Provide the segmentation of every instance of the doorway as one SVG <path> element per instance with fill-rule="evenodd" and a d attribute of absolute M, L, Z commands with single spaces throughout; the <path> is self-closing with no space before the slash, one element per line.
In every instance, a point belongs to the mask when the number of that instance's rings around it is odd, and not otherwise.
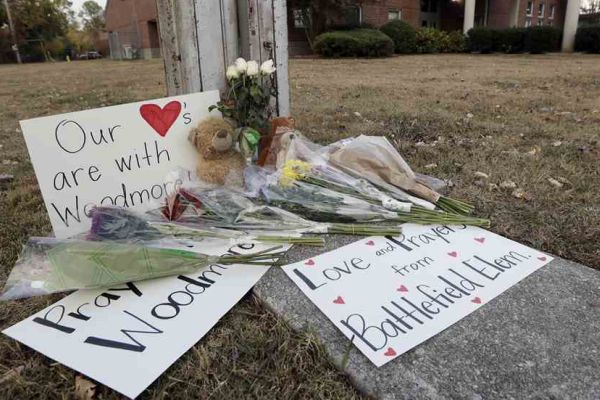
<path fill-rule="evenodd" d="M 440 13 L 439 0 L 420 0 L 420 19 L 422 27 L 439 28 L 440 18 Z"/>

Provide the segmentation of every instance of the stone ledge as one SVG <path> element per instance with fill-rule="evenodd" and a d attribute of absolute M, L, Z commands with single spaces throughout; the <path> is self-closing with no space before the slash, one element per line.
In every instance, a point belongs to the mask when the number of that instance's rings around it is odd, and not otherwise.
<path fill-rule="evenodd" d="M 378 369 L 354 347 L 350 350 L 348 362 L 344 369 L 356 386 L 365 394 L 383 399 L 442 399 L 451 398 L 472 399 L 511 398 L 524 399 L 551 398 L 600 399 L 600 272 L 576 263 L 557 258 L 555 260 L 454 325 L 382 367 Z M 349 342 L 337 329 L 280 269 L 272 267 L 254 288 L 254 292 L 265 305 L 287 321 L 294 329 L 313 332 L 320 338 L 333 362 L 340 368 Z M 288 253 L 286 262 L 295 262 L 355 241 L 355 237 L 327 237 L 327 246 L 323 248 L 295 247 Z"/>

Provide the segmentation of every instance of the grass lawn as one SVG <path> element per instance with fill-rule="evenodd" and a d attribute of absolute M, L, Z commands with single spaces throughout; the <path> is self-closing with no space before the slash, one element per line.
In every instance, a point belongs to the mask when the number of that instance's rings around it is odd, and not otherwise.
<path fill-rule="evenodd" d="M 481 56 L 457 55 L 408 56 L 379 60 L 292 60 L 290 69 L 294 116 L 300 129 L 312 139 L 323 143 L 362 133 L 386 136 L 395 143 L 415 170 L 453 181 L 452 196 L 475 203 L 478 215 L 491 218 L 493 231 L 536 248 L 600 269 L 600 75 L 600 56 L 557 55 Z M 5 281 L 25 239 L 31 235 L 47 235 L 51 229 L 17 120 L 21 119 L 165 96 L 162 61 L 114 62 L 104 60 L 40 65 L 0 66 L 0 173 L 14 174 L 14 181 L 0 188 L 0 283 Z M 311 334 L 296 334 L 248 295 L 203 339 L 162 375 L 141 397 L 162 398 L 347 398 L 360 397 L 346 378 L 327 361 L 322 348 Z M 0 340 L 0 398 L 56 398 L 73 397 L 75 372 L 3 336 Z M 4 329 L 59 299 L 60 295 L 3 303 L 0 307 L 0 327 Z M 104 387 L 96 389 L 102 398 L 120 398 L 118 394 Z M 517 188 L 502 188 L 510 180 Z"/>

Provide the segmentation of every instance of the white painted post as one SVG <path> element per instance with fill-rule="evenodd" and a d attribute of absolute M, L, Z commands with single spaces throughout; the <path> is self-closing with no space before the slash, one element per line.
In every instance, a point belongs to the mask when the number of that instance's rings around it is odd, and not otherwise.
<path fill-rule="evenodd" d="M 276 76 L 276 82 L 278 90 L 278 94 L 274 104 L 279 116 L 290 116 L 290 108 L 289 80 L 288 69 L 288 43 L 287 20 L 287 8 L 285 0 L 239 0 L 239 18 L 242 48 L 241 53 L 244 58 L 256 60 L 260 63 L 272 58 L 277 69 Z"/>
<path fill-rule="evenodd" d="M 579 17 L 580 5 L 580 0 L 568 0 L 567 5 L 565 18 L 563 31 L 562 52 L 573 52 L 574 48 L 575 37 L 577 29 Z"/>
<path fill-rule="evenodd" d="M 473 28 L 474 24 L 475 12 L 475 8 L 476 0 L 465 0 L 464 12 L 463 31 L 464 34 L 467 34 L 468 31 Z"/>
<path fill-rule="evenodd" d="M 510 15 L 511 27 L 518 27 L 519 21 L 520 1 L 521 0 L 513 0 L 511 11 Z"/>
<path fill-rule="evenodd" d="M 287 17 L 286 0 L 157 0 L 159 29 L 164 60 L 168 93 L 172 95 L 214 89 L 218 89 L 223 93 L 226 88 L 226 68 L 239 56 L 256 60 L 261 63 L 272 57 L 277 67 L 276 80 L 278 91 L 274 104 L 278 115 L 287 116 L 290 112 L 288 65 Z"/>
<path fill-rule="evenodd" d="M 277 103 L 278 116 L 291 116 L 289 74 L 288 63 L 289 58 L 288 45 L 287 6 L 286 1 L 278 1 L 276 0 L 273 5 L 274 29 L 274 53 L 276 68 L 276 78 L 278 90 Z"/>

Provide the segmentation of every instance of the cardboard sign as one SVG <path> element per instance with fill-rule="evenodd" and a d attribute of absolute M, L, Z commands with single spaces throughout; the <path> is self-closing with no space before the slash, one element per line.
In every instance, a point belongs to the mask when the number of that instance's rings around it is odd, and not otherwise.
<path fill-rule="evenodd" d="M 146 101 L 21 121 L 21 127 L 51 222 L 56 236 L 62 238 L 85 231 L 89 228 L 88 211 L 95 204 L 124 206 L 147 210 L 163 198 L 178 182 L 165 181 L 167 175 L 178 167 L 188 170 L 195 170 L 198 154 L 187 138 L 189 131 L 202 119 L 209 115 L 208 107 L 220 100 L 218 91 L 205 92 Z M 220 113 L 213 111 L 217 117 Z"/>
<path fill-rule="evenodd" d="M 427 226 L 406 224 L 400 237 L 371 237 L 307 260 L 284 267 L 284 271 L 347 337 L 378 367 L 386 363 L 440 332 L 482 306 L 527 276 L 552 260 L 550 256 L 480 228 L 461 226 Z"/>
<path fill-rule="evenodd" d="M 89 290 L 76 292 L 25 320 L 7 329 L 3 333 L 48 356 L 132 398 L 136 397 L 167 368 L 210 330 L 218 321 L 260 279 L 269 267 L 234 265 L 213 265 L 196 273 L 127 284 L 107 290 Z M 240 254 L 267 249 L 272 246 L 243 244 L 232 246 L 220 240 L 196 244 L 197 250 L 207 254 L 217 255 L 229 252 Z"/>

